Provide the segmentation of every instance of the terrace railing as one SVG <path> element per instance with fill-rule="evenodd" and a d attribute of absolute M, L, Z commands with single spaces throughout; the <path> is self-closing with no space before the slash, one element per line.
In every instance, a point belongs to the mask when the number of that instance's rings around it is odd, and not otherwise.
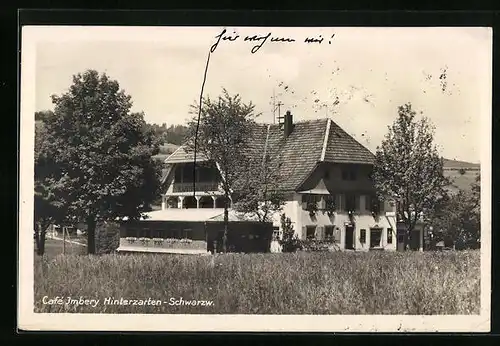
<path fill-rule="evenodd" d="M 173 186 L 173 192 L 193 192 L 194 186 L 197 192 L 206 192 L 210 191 L 211 192 L 218 191 L 218 183 L 216 182 L 196 182 L 195 187 L 193 183 L 194 182 L 186 183 L 188 182 L 185 182 L 181 183 L 174 183 Z"/>

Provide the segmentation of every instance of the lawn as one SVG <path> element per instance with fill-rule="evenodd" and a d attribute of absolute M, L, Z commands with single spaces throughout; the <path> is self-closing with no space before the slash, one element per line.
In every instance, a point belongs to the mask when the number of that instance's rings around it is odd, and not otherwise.
<path fill-rule="evenodd" d="M 45 257 L 49 259 L 55 258 L 57 256 L 63 254 L 63 249 L 66 255 L 67 254 L 83 255 L 87 253 L 87 247 L 67 242 L 65 248 L 63 246 L 63 240 L 47 238 L 45 242 Z M 86 239 L 77 239 L 79 238 L 70 240 L 82 243 L 86 243 Z"/>
<path fill-rule="evenodd" d="M 74 255 L 58 255 L 35 259 L 35 312 L 139 313 L 271 314 L 478 314 L 480 305 L 480 257 L 478 251 L 448 252 L 380 252 L 358 253 L 352 252 L 273 254 L 232 254 L 213 256 L 162 255 L 148 254 L 88 256 Z M 94 307 L 70 304 L 54 305 L 43 304 L 43 296 L 78 299 L 100 299 Z M 145 299 L 160 300 L 158 305 L 116 305 L 103 304 L 106 297 L 123 298 L 139 304 Z M 212 301 L 211 305 L 170 305 L 174 301 L 180 304 L 180 297 L 183 301 L 200 300 Z"/>

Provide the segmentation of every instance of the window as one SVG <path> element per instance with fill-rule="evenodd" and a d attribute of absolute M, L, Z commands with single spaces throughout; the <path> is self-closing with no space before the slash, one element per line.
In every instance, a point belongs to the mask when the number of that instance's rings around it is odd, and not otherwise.
<path fill-rule="evenodd" d="M 306 229 L 306 239 L 315 239 L 315 236 L 316 226 L 307 226 Z"/>
<path fill-rule="evenodd" d="M 343 170 L 342 173 L 342 180 L 348 180 L 349 178 L 349 172 L 347 170 Z"/>
<path fill-rule="evenodd" d="M 279 227 L 278 226 L 274 226 L 276 227 L 273 227 L 273 239 L 276 240 L 280 239 L 281 238 L 280 233 Z"/>
<path fill-rule="evenodd" d="M 387 242 L 388 244 L 392 244 L 392 235 L 393 231 L 392 228 L 387 228 Z"/>
<path fill-rule="evenodd" d="M 366 231 L 365 229 L 361 229 L 360 232 L 360 241 L 362 244 L 366 243 Z"/>
<path fill-rule="evenodd" d="M 305 211 L 306 209 L 308 204 L 311 203 L 316 203 L 319 209 L 322 199 L 322 195 L 307 194 L 303 194 L 302 197 L 302 206 Z"/>
<path fill-rule="evenodd" d="M 356 179 L 356 171 L 352 169 L 346 169 L 342 171 L 342 180 L 353 181 L 357 180 Z"/>
<path fill-rule="evenodd" d="M 178 164 L 175 168 L 175 173 L 174 182 L 178 183 L 182 182 L 183 167 L 179 165 Z"/>
<path fill-rule="evenodd" d="M 126 237 L 137 237 L 137 230 L 135 229 L 128 228 L 126 232 Z"/>
<path fill-rule="evenodd" d="M 166 238 L 175 239 L 179 239 L 181 234 L 180 235 L 180 230 L 176 229 L 170 229 L 166 231 Z"/>
<path fill-rule="evenodd" d="M 181 230 L 177 229 L 174 229 L 173 232 L 173 238 L 180 239 L 181 237 Z"/>
<path fill-rule="evenodd" d="M 324 198 L 324 206 L 327 211 L 333 211 L 338 209 L 336 198 L 336 196 L 331 194 L 329 195 L 325 195 Z"/>
<path fill-rule="evenodd" d="M 302 202 L 305 203 L 314 202 L 318 203 L 321 199 L 322 197 L 321 195 L 309 194 L 303 194 L 302 197 Z"/>
<path fill-rule="evenodd" d="M 355 195 L 353 194 L 346 194 L 345 199 L 345 207 L 346 211 L 353 211 L 357 210 L 357 199 Z"/>
<path fill-rule="evenodd" d="M 185 239 L 192 239 L 192 230 L 190 229 L 184 229 L 183 231 L 182 238 Z"/>
<path fill-rule="evenodd" d="M 154 233 L 153 234 L 152 237 L 155 238 L 163 238 L 163 231 L 161 230 L 156 230 L 152 232 Z"/>
<path fill-rule="evenodd" d="M 371 212 L 380 213 L 380 207 L 381 205 L 379 200 L 377 196 L 375 195 L 368 195 L 365 197 L 366 205 L 366 210 Z"/>
<path fill-rule="evenodd" d="M 375 228 L 370 230 L 370 248 L 382 246 L 381 245 L 381 243 L 382 229 Z"/>
<path fill-rule="evenodd" d="M 325 226 L 325 240 L 327 240 L 331 241 L 335 240 L 334 235 L 334 227 L 332 226 Z"/>

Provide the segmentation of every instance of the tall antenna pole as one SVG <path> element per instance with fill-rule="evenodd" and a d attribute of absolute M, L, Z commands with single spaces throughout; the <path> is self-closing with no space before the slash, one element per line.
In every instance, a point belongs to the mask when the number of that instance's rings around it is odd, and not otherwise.
<path fill-rule="evenodd" d="M 275 90 L 273 87 L 273 124 L 276 123 L 276 114 L 275 116 L 276 110 L 276 103 Z"/>

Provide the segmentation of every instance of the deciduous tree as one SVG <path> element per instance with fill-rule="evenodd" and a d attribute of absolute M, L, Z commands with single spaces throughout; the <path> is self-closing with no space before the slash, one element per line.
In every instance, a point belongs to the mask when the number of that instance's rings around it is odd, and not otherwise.
<path fill-rule="evenodd" d="M 50 152 L 50 144 L 48 141 L 48 136 L 47 129 L 44 122 L 50 114 L 47 112 L 38 112 L 35 116 L 35 133 L 34 160 L 34 171 L 35 175 L 34 184 L 34 235 L 36 246 L 37 254 L 41 256 L 45 251 L 45 243 L 46 231 L 50 225 L 63 222 L 65 217 L 64 208 L 64 204 L 56 198 L 54 191 L 57 183 L 56 179 L 57 171 Z"/>
<path fill-rule="evenodd" d="M 56 200 L 67 206 L 66 214 L 73 220 L 87 223 L 88 247 L 89 253 L 95 253 L 95 230 L 97 222 L 116 219 L 121 217 L 138 218 L 150 208 L 149 203 L 158 195 L 159 181 L 159 166 L 152 158 L 158 151 L 158 142 L 146 125 L 143 113 L 131 113 L 131 97 L 121 90 L 118 82 L 94 70 L 88 70 L 74 76 L 72 84 L 67 92 L 51 98 L 55 106 L 54 115 L 46 121 L 50 151 L 55 171 L 53 192 Z"/>
<path fill-rule="evenodd" d="M 273 158 L 269 155 L 265 154 L 266 155 L 249 158 L 240 175 L 240 179 L 236 193 L 234 206 L 236 211 L 245 214 L 255 215 L 260 222 L 272 222 L 275 213 L 280 212 L 285 204 L 285 196 L 279 185 L 282 180 L 282 175 L 280 171 L 280 162 L 279 157 Z"/>
<path fill-rule="evenodd" d="M 423 116 L 417 120 L 416 113 L 412 108 L 412 104 L 408 103 L 398 108 L 398 117 L 388 129 L 389 131 L 382 142 L 381 146 L 377 147 L 373 174 L 373 178 L 379 197 L 385 198 L 390 197 L 396 200 L 398 221 L 403 221 L 406 226 L 407 239 L 411 239 L 412 231 L 417 223 L 425 214 L 432 213 L 438 201 L 445 193 L 444 189 L 450 182 L 443 176 L 443 160 L 439 155 L 433 141 L 434 132 L 429 119 Z"/>
<path fill-rule="evenodd" d="M 460 248 L 478 247 L 480 240 L 480 175 L 478 175 L 472 184 L 470 190 L 461 190 L 443 199 L 440 204 L 440 208 L 432 215 L 431 223 L 433 227 L 433 232 L 436 241 L 449 239 Z"/>
<path fill-rule="evenodd" d="M 193 104 L 192 109 L 194 117 L 188 124 L 188 132 L 186 145 L 189 150 L 206 156 L 208 160 L 216 163 L 221 174 L 221 185 L 224 192 L 224 223 L 223 252 L 227 250 L 228 211 L 230 198 L 240 177 L 242 169 L 248 161 L 247 151 L 249 147 L 249 134 L 257 116 L 254 112 L 254 105 L 250 102 L 245 104 L 239 95 L 230 95 L 227 90 L 223 89 L 222 94 L 214 100 L 208 97 L 202 99 L 201 105 Z"/>

